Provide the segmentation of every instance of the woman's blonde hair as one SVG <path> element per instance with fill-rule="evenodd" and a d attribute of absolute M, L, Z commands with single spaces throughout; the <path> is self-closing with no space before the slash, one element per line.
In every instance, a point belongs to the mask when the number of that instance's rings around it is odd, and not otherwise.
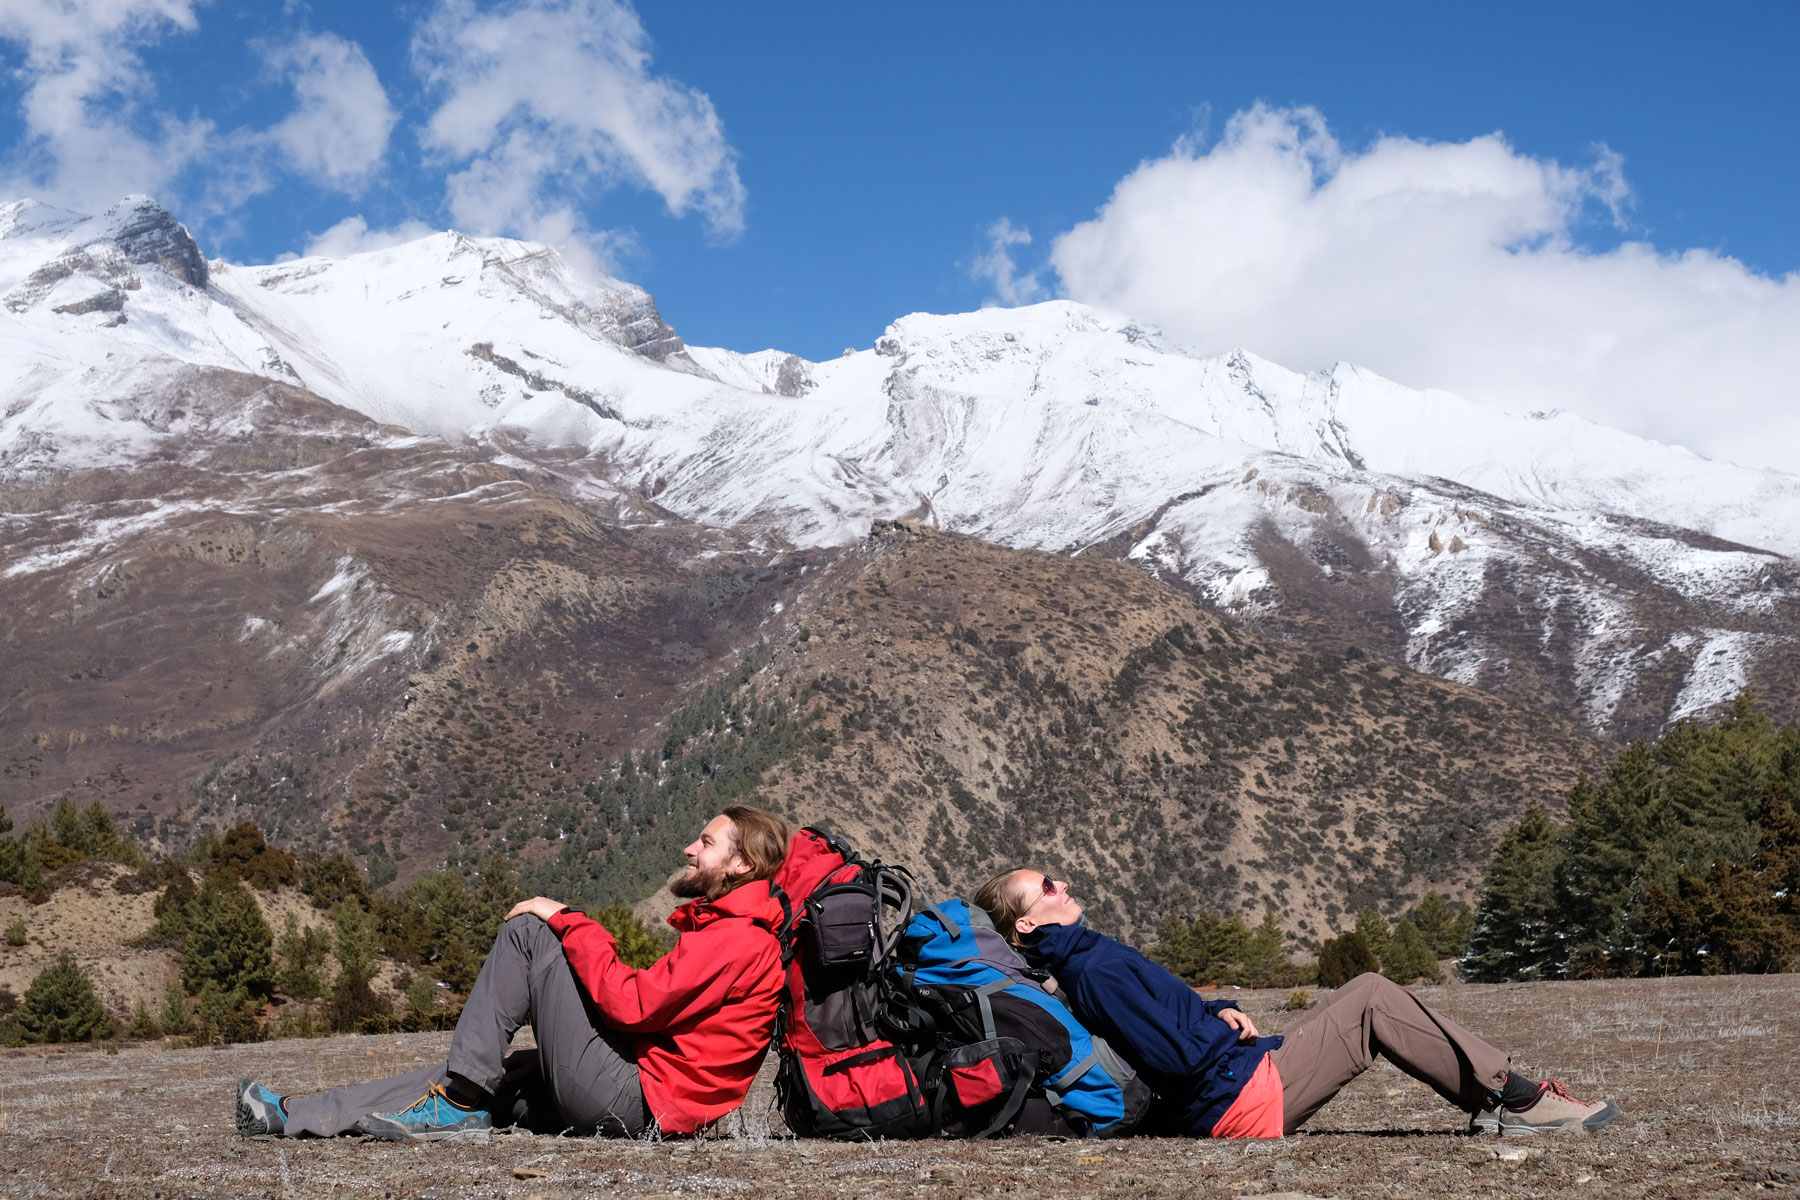
<path fill-rule="evenodd" d="M 1028 868 L 1015 867 L 993 876 L 974 893 L 973 902 L 987 914 L 994 927 L 1010 943 L 1016 945 L 1021 941 L 1016 922 L 1029 910 L 1033 900 L 1022 895 L 1023 889 L 1016 886 L 1016 877 Z"/>

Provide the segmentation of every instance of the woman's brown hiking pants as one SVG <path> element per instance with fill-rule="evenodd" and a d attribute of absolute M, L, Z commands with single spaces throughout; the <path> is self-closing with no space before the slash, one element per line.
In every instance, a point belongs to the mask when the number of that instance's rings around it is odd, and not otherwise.
<path fill-rule="evenodd" d="M 1409 992 L 1376 973 L 1358 975 L 1284 1034 L 1284 1043 L 1269 1055 L 1282 1081 L 1284 1134 L 1297 1130 L 1354 1077 L 1373 1065 L 1377 1053 L 1407 1074 L 1427 1084 L 1452 1103 L 1470 1113 L 1490 1104 L 1506 1082 L 1510 1057 L 1425 1005 Z"/>

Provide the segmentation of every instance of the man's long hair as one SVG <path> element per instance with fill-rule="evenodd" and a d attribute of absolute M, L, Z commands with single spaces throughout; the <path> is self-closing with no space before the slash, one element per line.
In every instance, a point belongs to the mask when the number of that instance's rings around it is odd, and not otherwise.
<path fill-rule="evenodd" d="M 734 805 L 722 810 L 722 814 L 732 821 L 735 828 L 735 850 L 752 869 L 748 874 L 736 877 L 735 885 L 773 878 L 786 858 L 792 831 L 783 819 L 764 810 L 748 806 Z"/>

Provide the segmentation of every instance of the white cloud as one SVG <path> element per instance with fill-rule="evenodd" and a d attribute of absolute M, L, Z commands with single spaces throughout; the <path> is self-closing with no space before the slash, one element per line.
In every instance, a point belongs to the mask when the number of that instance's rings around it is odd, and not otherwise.
<path fill-rule="evenodd" d="M 606 256 L 605 236 L 588 231 L 577 214 L 595 193 L 622 182 L 657 192 L 675 217 L 698 211 L 711 235 L 729 239 L 743 229 L 745 192 L 736 170 L 737 155 L 708 96 L 683 84 L 651 73 L 649 41 L 632 8 L 618 0 L 517 0 L 483 11 L 470 0 L 443 0 L 415 37 L 414 62 L 429 90 L 442 99 L 420 135 L 425 146 L 464 166 L 447 180 L 447 198 L 453 219 L 469 232 L 539 235 L 559 227 L 585 242 L 598 261 Z"/>
<path fill-rule="evenodd" d="M 153 87 L 139 55 L 142 48 L 176 30 L 191 32 L 198 26 L 193 0 L 0 0 L 0 39 L 19 44 L 25 59 L 17 74 L 24 87 L 20 113 L 25 134 L 5 172 L 7 194 L 30 192 L 52 201 L 85 208 L 111 202 L 126 193 L 158 190 L 200 154 L 212 129 L 209 121 L 182 121 L 152 108 Z"/>
<path fill-rule="evenodd" d="M 344 257 L 348 255 L 387 248 L 420 239 L 437 231 L 420 221 L 406 221 L 390 229 L 371 230 L 365 218 L 354 214 L 309 239 L 302 256 Z"/>
<path fill-rule="evenodd" d="M 1000 305 L 1009 307 L 1033 303 L 1046 298 L 1047 290 L 1042 284 L 1036 271 L 1020 276 L 1012 255 L 1012 247 L 1032 244 L 1032 237 L 1027 229 L 1013 227 L 1009 219 L 1003 217 L 990 227 L 987 234 L 989 241 L 988 249 L 976 258 L 970 268 L 971 277 L 979 281 L 986 281 L 994 288 L 994 295 L 984 306 Z"/>
<path fill-rule="evenodd" d="M 281 168 L 342 190 L 355 189 L 379 165 L 397 116 L 361 47 L 331 34 L 305 35 L 263 53 L 272 68 L 295 89 L 293 113 L 272 128 L 220 131 L 210 119 L 181 119 L 160 105 L 142 52 L 172 35 L 197 31 L 200 0 L 0 0 L 0 40 L 15 43 L 23 50 L 21 116 L 24 135 L 0 173 L 0 195 L 31 194 L 80 209 L 98 210 L 130 192 L 155 193 L 172 202 L 189 168 L 205 168 L 202 177 L 185 181 L 196 189 L 200 215 L 224 213 L 274 186 Z"/>
<path fill-rule="evenodd" d="M 308 36 L 264 51 L 267 62 L 293 84 L 297 101 L 295 110 L 267 133 L 271 141 L 282 150 L 292 170 L 344 191 L 356 188 L 382 161 L 397 116 L 366 54 L 359 45 L 328 33 Z"/>
<path fill-rule="evenodd" d="M 1771 279 L 1711 250 L 1665 253 L 1640 240 L 1597 254 L 1575 244 L 1581 222 L 1627 212 L 1631 196 L 1619 157 L 1601 147 L 1590 166 L 1573 168 L 1519 153 L 1497 134 L 1452 144 L 1388 137 L 1359 152 L 1339 145 L 1315 110 L 1258 107 L 1235 115 L 1210 149 L 1187 141 L 1127 175 L 1097 216 L 1055 239 L 1051 260 L 1069 297 L 1147 317 L 1202 351 L 1243 346 L 1297 369 L 1350 360 L 1414 386 L 1441 387 L 1513 412 L 1556 407 L 1718 457 L 1800 471 L 1800 407 L 1793 402 L 1800 365 L 1800 274 Z"/>

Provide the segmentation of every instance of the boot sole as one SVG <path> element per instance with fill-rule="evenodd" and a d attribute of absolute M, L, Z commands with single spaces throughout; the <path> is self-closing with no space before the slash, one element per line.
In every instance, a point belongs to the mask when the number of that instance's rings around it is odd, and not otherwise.
<path fill-rule="evenodd" d="M 1532 1136 L 1542 1134 L 1557 1135 L 1575 1133 L 1592 1133 L 1600 1131 L 1623 1114 L 1616 1104 L 1608 1101 L 1600 1111 L 1584 1119 L 1569 1118 L 1561 1122 L 1540 1124 L 1511 1124 L 1502 1120 L 1498 1129 L 1502 1136 Z"/>
<path fill-rule="evenodd" d="M 258 1114 L 245 1099 L 244 1091 L 253 1082 L 248 1079 L 240 1079 L 235 1105 L 235 1126 L 240 1137 L 261 1137 L 278 1136 L 279 1132 L 271 1127 L 266 1118 Z"/>
<path fill-rule="evenodd" d="M 414 1132 L 395 1127 L 373 1125 L 367 1122 L 358 1122 L 356 1132 L 376 1140 L 391 1142 L 428 1142 L 453 1141 L 486 1142 L 493 1131 L 491 1127 L 463 1128 L 425 1132 Z"/>

